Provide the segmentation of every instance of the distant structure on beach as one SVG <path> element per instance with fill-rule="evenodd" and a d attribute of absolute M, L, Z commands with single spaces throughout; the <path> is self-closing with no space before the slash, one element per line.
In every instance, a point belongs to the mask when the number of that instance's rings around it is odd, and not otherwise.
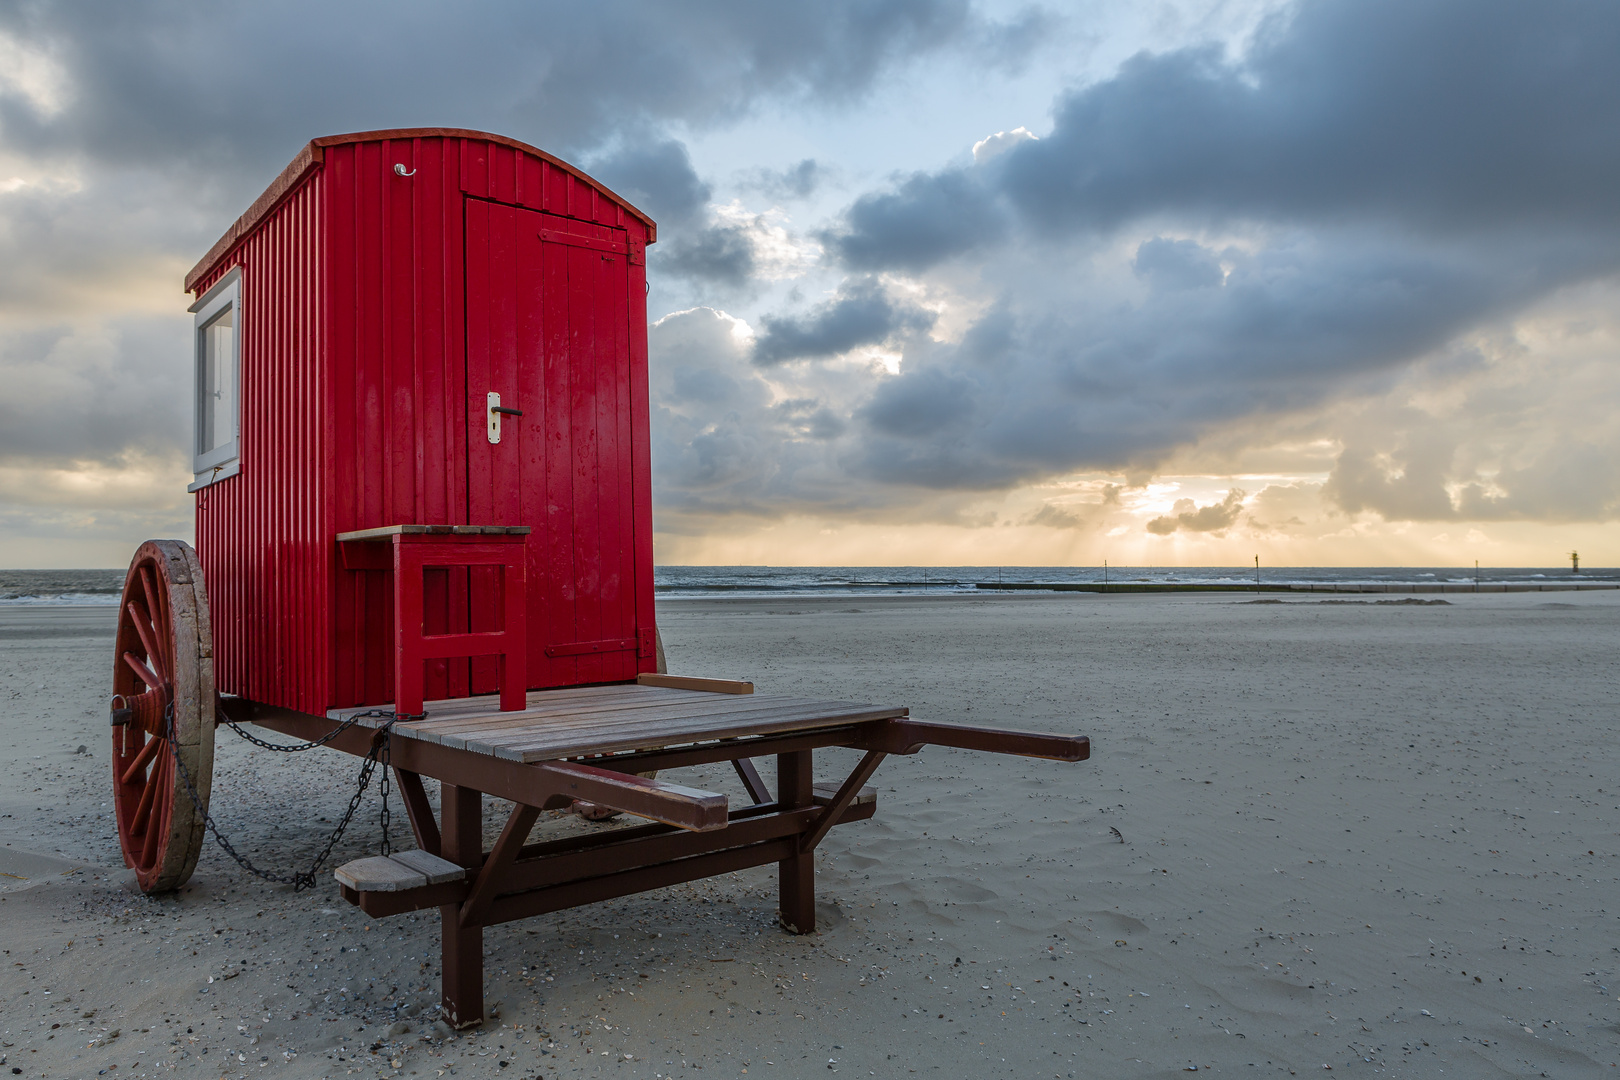
<path fill-rule="evenodd" d="M 1572 551 L 1568 554 L 1572 564 L 1572 573 L 1580 573 L 1579 560 L 1579 555 L 1578 551 Z"/>

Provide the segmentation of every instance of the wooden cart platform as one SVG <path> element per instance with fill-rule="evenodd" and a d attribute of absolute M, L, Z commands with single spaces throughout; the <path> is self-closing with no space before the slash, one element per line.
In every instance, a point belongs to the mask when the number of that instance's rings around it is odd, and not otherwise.
<path fill-rule="evenodd" d="M 495 697 L 475 697 L 428 703 L 424 720 L 397 722 L 393 734 L 518 762 L 530 763 L 729 738 L 739 738 L 905 717 L 907 708 L 740 693 L 713 692 L 636 683 L 532 691 L 524 711 L 500 712 Z M 339 721 L 371 710 L 353 709 L 329 711 L 328 718 Z M 361 715 L 360 724 L 379 727 L 384 720 Z"/>
<path fill-rule="evenodd" d="M 425 718 L 392 723 L 388 754 L 423 858 L 357 860 L 337 872 L 344 897 L 375 918 L 438 906 L 443 920 L 443 995 L 446 1018 L 457 1027 L 482 1022 L 482 927 L 774 862 L 779 865 L 780 921 L 792 933 L 814 931 L 813 852 L 832 826 L 872 817 L 877 799 L 866 783 L 887 754 L 911 754 L 930 744 L 1068 761 L 1086 760 L 1090 743 L 1083 737 L 918 722 L 901 707 L 759 695 L 748 685 L 645 675 L 640 682 L 530 692 L 522 712 L 500 712 L 497 696 L 428 702 Z M 239 701 L 227 701 L 225 713 L 298 738 L 317 739 L 348 718 L 357 721 L 332 741 L 333 747 L 364 755 L 387 719 L 348 709 L 320 717 Z M 577 799 L 650 820 L 642 825 L 531 845 L 528 836 L 541 810 L 567 807 Z M 724 794 L 697 790 L 641 773 L 730 761 L 749 794 L 751 804 L 733 809 Z M 857 766 L 837 783 L 814 783 L 812 752 L 830 746 L 865 751 Z M 485 792 L 516 804 L 492 850 L 483 849 L 482 796 Z M 777 757 L 777 789 L 773 794 L 751 761 L 770 754 Z M 421 781 L 424 775 L 441 781 L 440 809 L 436 816 Z"/>

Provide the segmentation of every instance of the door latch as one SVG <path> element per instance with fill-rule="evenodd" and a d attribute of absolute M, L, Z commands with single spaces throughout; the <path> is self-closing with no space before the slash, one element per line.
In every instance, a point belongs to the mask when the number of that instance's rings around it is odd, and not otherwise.
<path fill-rule="evenodd" d="M 502 416 L 507 415 L 519 417 L 524 415 L 521 409 L 502 407 L 500 394 L 496 392 L 490 392 L 486 394 L 487 416 L 487 436 L 490 444 L 498 444 L 501 440 L 501 432 Z"/>

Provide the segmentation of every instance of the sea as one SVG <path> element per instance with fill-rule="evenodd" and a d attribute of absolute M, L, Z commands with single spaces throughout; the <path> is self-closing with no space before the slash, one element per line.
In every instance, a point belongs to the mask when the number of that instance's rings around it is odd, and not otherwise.
<path fill-rule="evenodd" d="M 808 567 L 666 565 L 654 568 L 655 593 L 669 597 L 767 597 L 792 596 L 919 595 L 981 592 L 988 587 L 1071 583 L 1254 584 L 1256 567 L 994 566 L 918 567 L 914 566 Z M 1528 568 L 1266 567 L 1257 570 L 1263 584 L 1465 584 L 1473 582 L 1523 584 L 1620 582 L 1620 569 L 1583 568 L 1577 576 L 1568 568 Z M 124 577 L 124 570 L 0 570 L 0 605 L 117 605 Z"/>

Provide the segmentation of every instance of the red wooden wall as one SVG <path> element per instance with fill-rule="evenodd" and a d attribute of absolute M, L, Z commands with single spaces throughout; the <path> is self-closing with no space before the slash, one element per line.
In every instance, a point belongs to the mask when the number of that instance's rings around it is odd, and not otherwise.
<path fill-rule="evenodd" d="M 200 293 L 233 265 L 243 266 L 242 472 L 198 493 L 197 536 L 214 610 L 217 676 L 221 690 L 308 712 L 391 700 L 391 600 L 387 574 L 343 570 L 332 538 L 340 531 L 401 523 L 530 525 L 530 687 L 625 679 L 652 668 L 653 603 L 643 247 L 655 237 L 649 221 L 588 179 L 538 152 L 494 137 L 426 130 L 315 141 L 306 167 L 252 222 L 240 223 L 188 282 Z M 428 630 L 484 629 L 494 617 L 490 585 L 461 571 L 438 571 L 429 580 Z M 493 690 L 491 662 L 445 661 L 429 673 L 428 698 Z M 507 418 L 501 447 L 486 443 L 483 396 L 492 388 L 526 409 L 524 418 Z M 540 228 L 597 240 L 598 247 L 540 241 Z M 635 639 L 630 650 L 600 651 L 618 639 Z"/>
<path fill-rule="evenodd" d="M 241 474 L 200 490 L 196 497 L 196 538 L 209 594 L 214 635 L 216 684 L 222 691 L 318 713 L 328 693 L 330 626 L 322 614 L 329 600 L 331 554 L 320 505 L 327 479 L 319 465 L 329 453 L 317 403 L 325 371 L 320 348 L 323 296 L 319 237 L 323 228 L 322 178 L 317 172 L 287 196 L 233 254 L 196 286 L 199 295 L 234 265 L 242 265 L 241 375 Z"/>

